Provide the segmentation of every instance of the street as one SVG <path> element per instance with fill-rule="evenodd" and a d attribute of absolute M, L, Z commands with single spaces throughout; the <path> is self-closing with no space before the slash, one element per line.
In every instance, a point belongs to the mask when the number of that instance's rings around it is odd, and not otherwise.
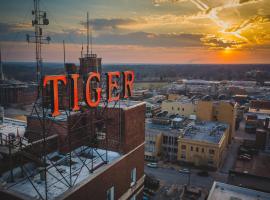
<path fill-rule="evenodd" d="M 170 185 L 174 184 L 181 185 L 188 184 L 188 174 L 184 174 L 174 169 L 166 168 L 150 168 L 146 166 L 145 167 L 145 173 L 150 175 L 150 174 L 154 176 L 158 179 L 165 185 Z M 209 172 L 209 177 L 202 177 L 197 175 L 198 170 L 192 169 L 191 168 L 190 183 L 191 185 L 203 188 L 210 189 L 213 183 L 215 177 L 215 181 L 217 177 L 219 179 L 224 179 L 224 177 L 222 176 L 217 176 L 216 177 L 215 172 Z M 221 180 L 219 181 L 223 181 L 225 180 Z"/>

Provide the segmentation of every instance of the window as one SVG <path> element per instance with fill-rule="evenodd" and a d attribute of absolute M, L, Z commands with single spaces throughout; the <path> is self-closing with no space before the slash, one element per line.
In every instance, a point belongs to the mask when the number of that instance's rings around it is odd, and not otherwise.
<path fill-rule="evenodd" d="M 180 111 L 180 108 L 178 108 L 178 111 Z"/>
<path fill-rule="evenodd" d="M 184 111 L 184 108 L 182 108 L 182 111 Z"/>
<path fill-rule="evenodd" d="M 181 145 L 181 149 L 184 150 L 186 149 L 186 145 Z"/>
<path fill-rule="evenodd" d="M 190 150 L 193 151 L 193 146 L 191 146 Z"/>
<path fill-rule="evenodd" d="M 114 186 L 111 187 L 111 188 L 107 190 L 107 195 L 106 199 L 109 200 L 114 200 Z"/>
<path fill-rule="evenodd" d="M 136 195 L 134 195 L 129 199 L 132 200 L 136 200 Z"/>
<path fill-rule="evenodd" d="M 173 110 L 174 110 L 173 106 L 172 109 Z"/>
<path fill-rule="evenodd" d="M 203 149 L 202 147 L 201 152 L 204 153 L 204 148 Z"/>
<path fill-rule="evenodd" d="M 168 142 L 168 138 L 169 137 L 165 136 L 163 138 L 163 144 L 167 144 Z"/>
<path fill-rule="evenodd" d="M 178 143 L 178 142 L 177 138 L 174 138 L 174 145 L 177 145 Z"/>
<path fill-rule="evenodd" d="M 181 159 L 185 160 L 186 158 L 186 154 L 184 153 L 181 154 Z"/>
<path fill-rule="evenodd" d="M 136 168 L 133 168 L 131 171 L 131 186 L 135 185 L 136 181 Z"/>
<path fill-rule="evenodd" d="M 197 146 L 196 148 L 196 152 L 199 152 L 199 148 Z"/>
<path fill-rule="evenodd" d="M 215 151 L 213 149 L 209 149 L 209 154 L 215 154 Z"/>
<path fill-rule="evenodd" d="M 210 159 L 209 161 L 208 159 L 208 164 L 211 165 L 215 164 L 214 163 L 214 161 Z"/>

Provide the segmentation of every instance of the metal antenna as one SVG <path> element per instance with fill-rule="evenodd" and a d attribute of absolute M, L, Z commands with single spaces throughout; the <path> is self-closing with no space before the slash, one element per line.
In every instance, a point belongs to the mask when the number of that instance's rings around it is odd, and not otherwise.
<path fill-rule="evenodd" d="M 91 56 L 92 54 L 92 43 L 93 45 L 92 40 L 92 27 L 90 27 L 90 42 L 91 52 Z"/>
<path fill-rule="evenodd" d="M 63 51 L 64 55 L 63 53 L 64 59 L 64 66 L 66 63 L 66 59 L 65 46 L 65 41 L 63 39 Z"/>
<path fill-rule="evenodd" d="M 87 11 L 87 55 L 89 55 L 89 14 Z"/>
<path fill-rule="evenodd" d="M 40 96 L 41 90 L 40 83 L 41 85 L 41 78 L 43 74 L 42 61 L 42 57 L 41 53 L 42 48 L 42 44 L 47 44 L 50 42 L 51 38 L 47 36 L 48 37 L 44 37 L 42 32 L 42 28 L 41 27 L 49 24 L 49 20 L 47 18 L 47 14 L 45 11 L 41 11 L 39 7 L 39 4 L 40 0 L 34 0 L 34 10 L 32 10 L 32 14 L 34 18 L 32 21 L 32 25 L 35 29 L 35 34 L 36 35 L 32 36 L 28 34 L 26 35 L 26 39 L 28 43 L 35 43 L 36 53 L 36 67 L 37 77 L 36 79 L 38 87 L 38 97 Z"/>
<path fill-rule="evenodd" d="M 81 54 L 81 59 L 83 56 L 83 44 L 82 42 Z"/>
<path fill-rule="evenodd" d="M 2 62 L 1 49 L 0 47 L 0 80 L 4 80 L 3 67 Z"/>

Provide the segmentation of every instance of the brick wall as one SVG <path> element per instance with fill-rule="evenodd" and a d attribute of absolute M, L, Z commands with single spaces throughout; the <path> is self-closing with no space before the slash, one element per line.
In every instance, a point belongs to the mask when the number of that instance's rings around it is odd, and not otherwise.
<path fill-rule="evenodd" d="M 72 200 L 76 200 L 78 199 L 83 200 L 87 200 L 91 199 L 96 200 L 106 200 L 106 192 L 110 187 L 114 186 L 115 195 L 115 199 L 119 199 L 130 187 L 131 179 L 131 170 L 136 166 L 136 179 L 138 180 L 144 176 L 144 146 L 142 145 L 136 150 L 132 152 L 128 155 L 116 163 L 107 170 L 97 176 L 92 180 L 86 183 L 79 186 L 72 191 L 66 193 L 58 199 Z M 140 194 L 136 199 L 140 199 L 142 195 Z M 137 192 L 135 190 L 133 194 Z"/>

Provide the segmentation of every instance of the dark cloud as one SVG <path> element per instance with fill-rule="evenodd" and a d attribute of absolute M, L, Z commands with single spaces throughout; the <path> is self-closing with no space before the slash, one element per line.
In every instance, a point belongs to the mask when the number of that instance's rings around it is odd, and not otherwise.
<path fill-rule="evenodd" d="M 158 34 L 143 32 L 131 32 L 133 33 L 121 34 L 108 33 L 106 34 L 101 34 L 93 38 L 94 43 L 98 44 L 111 45 L 138 45 L 142 46 L 161 47 L 193 47 L 202 46 L 201 38 L 204 35 L 198 34 Z M 85 41 L 85 35 L 78 34 L 75 30 L 69 30 L 64 33 L 60 34 L 50 34 L 52 37 L 52 41 L 59 42 L 66 38 L 68 42 L 75 43 L 82 43 L 82 41 Z"/>
<path fill-rule="evenodd" d="M 26 34 L 32 34 L 33 32 L 34 31 L 27 30 L 27 25 L 26 28 L 24 24 L 14 24 L 4 23 L 0 22 L 0 41 L 18 41 L 25 40 L 26 38 Z"/>
<path fill-rule="evenodd" d="M 240 0 L 239 3 L 240 4 L 242 4 L 247 3 L 261 1 L 259 0 Z"/>
<path fill-rule="evenodd" d="M 136 24 L 139 22 L 137 21 L 132 19 L 126 18 L 118 18 L 108 19 L 102 18 L 98 18 L 96 19 L 91 19 L 89 23 L 92 28 L 97 31 L 102 30 L 115 30 L 120 29 L 120 26 L 123 25 L 129 25 Z M 79 24 L 86 26 L 86 22 L 82 22 Z"/>
<path fill-rule="evenodd" d="M 96 38 L 96 41 L 101 44 L 113 44 L 118 45 L 116 44 L 123 45 L 138 45 L 156 47 L 154 46 L 165 47 L 193 47 L 202 46 L 202 43 L 200 39 L 203 35 L 199 34 L 157 34 L 142 32 L 135 32 L 131 33 L 119 35 L 117 34 L 103 34 Z"/>
<path fill-rule="evenodd" d="M 155 47 L 193 47 L 202 46 L 201 38 L 204 35 L 198 34 L 186 34 L 182 33 L 178 34 L 158 34 L 143 32 L 135 32 L 127 33 L 123 34 L 115 33 L 109 31 L 107 32 L 103 32 L 93 38 L 94 44 L 115 45 L 135 45 Z M 46 32 L 51 38 L 53 43 L 59 43 L 64 40 L 68 43 L 76 43 L 80 44 L 86 41 L 86 36 L 82 33 L 75 29 L 68 29 L 66 30 L 62 30 L 62 32 Z M 25 41 L 25 34 L 33 34 L 33 30 L 21 30 L 23 31 L 16 30 L 16 26 L 8 24 L 1 23 L 0 26 L 1 33 L 0 34 L 0 41 Z M 109 21 L 103 20 L 95 20 L 96 27 L 98 23 L 99 28 L 118 26 L 115 24 L 122 24 L 133 23 L 133 21 L 127 20 L 122 20 L 113 20 Z"/>
<path fill-rule="evenodd" d="M 246 44 L 246 42 L 235 41 L 233 40 L 227 41 L 229 40 L 224 40 L 223 38 L 219 38 L 213 35 L 208 35 L 204 37 L 201 40 L 204 44 L 205 45 L 210 47 L 219 49 L 220 47 L 220 49 L 229 48 L 235 48 L 240 45 Z"/>
<path fill-rule="evenodd" d="M 225 31 L 228 32 L 235 32 L 239 30 L 243 29 L 251 24 L 261 24 L 266 23 L 270 21 L 270 15 L 258 15 L 253 17 L 252 17 L 249 19 L 245 20 L 239 24 L 238 24 L 226 29 Z"/>
<path fill-rule="evenodd" d="M 15 26 L 11 24 L 5 23 L 1 23 L 0 21 L 0 34 L 6 34 L 4 33 L 12 31 Z"/>

